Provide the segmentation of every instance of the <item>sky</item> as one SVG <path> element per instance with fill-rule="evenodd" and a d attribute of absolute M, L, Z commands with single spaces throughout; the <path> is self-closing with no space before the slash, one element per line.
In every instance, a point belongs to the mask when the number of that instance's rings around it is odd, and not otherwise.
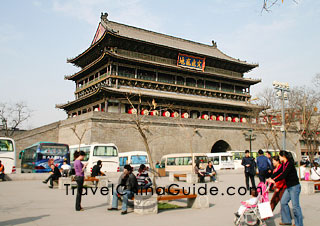
<path fill-rule="evenodd" d="M 267 87 L 272 88 L 272 81 L 288 82 L 291 87 L 303 85 L 311 85 L 311 80 L 320 70 L 319 56 L 320 50 L 320 1 L 310 0 L 285 0 L 273 6 L 270 12 L 261 11 L 263 0 L 203 0 L 199 1 L 181 0 L 170 1 L 166 0 L 66 0 L 0 0 L 0 103 L 8 103 L 25 102 L 32 111 L 32 116 L 21 128 L 30 129 L 64 119 L 68 116 L 63 110 L 56 109 L 55 105 L 74 100 L 75 85 L 72 81 L 64 80 L 64 76 L 72 74 L 80 69 L 70 64 L 66 63 L 66 59 L 77 56 L 90 46 L 99 22 L 101 11 L 109 14 L 108 19 L 114 21 L 210 45 L 212 40 L 216 41 L 219 49 L 229 56 L 252 63 L 258 63 L 259 67 L 246 74 L 245 77 L 262 79 L 261 83 L 252 87 L 251 90 L 253 97 Z"/>

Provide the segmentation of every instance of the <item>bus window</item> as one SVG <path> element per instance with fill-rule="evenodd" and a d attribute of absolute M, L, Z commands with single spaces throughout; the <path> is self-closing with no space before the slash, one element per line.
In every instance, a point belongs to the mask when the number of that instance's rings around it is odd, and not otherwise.
<path fill-rule="evenodd" d="M 184 161 L 183 159 L 184 164 L 182 165 L 192 165 L 192 158 L 190 157 L 184 157 Z"/>
<path fill-rule="evenodd" d="M 116 148 L 112 146 L 95 146 L 93 152 L 93 156 L 118 156 L 118 154 Z"/>
<path fill-rule="evenodd" d="M 242 160 L 242 156 L 243 158 L 242 153 L 238 152 L 234 152 L 233 155 L 233 159 L 236 160 Z"/>
<path fill-rule="evenodd" d="M 205 156 L 196 156 L 195 159 L 195 163 L 199 162 L 200 163 L 207 163 L 208 162 L 208 158 Z"/>
<path fill-rule="evenodd" d="M 221 156 L 221 162 L 229 162 L 233 159 L 232 158 L 231 156 Z"/>
<path fill-rule="evenodd" d="M 0 140 L 0 151 L 5 151 L 12 152 L 14 151 L 13 144 L 11 140 Z"/>
<path fill-rule="evenodd" d="M 134 155 L 135 156 L 131 156 L 131 164 L 144 164 L 148 163 L 147 160 L 147 156 L 143 155 L 142 156 Z"/>
<path fill-rule="evenodd" d="M 175 162 L 175 158 L 169 158 L 168 157 L 167 162 L 168 167 L 170 165 L 171 166 L 172 165 L 176 165 Z"/>
<path fill-rule="evenodd" d="M 80 151 L 84 151 L 85 152 L 85 156 L 83 160 L 84 161 L 88 161 L 88 160 L 90 156 L 90 147 L 81 147 L 80 146 Z M 78 150 L 79 148 L 70 148 L 70 158 L 73 159 L 74 152 Z"/>
<path fill-rule="evenodd" d="M 125 166 L 128 162 L 128 157 L 120 157 L 119 160 L 119 165 L 121 166 Z"/>
<path fill-rule="evenodd" d="M 163 168 L 165 168 L 165 159 L 161 159 L 160 167 Z"/>
<path fill-rule="evenodd" d="M 214 156 L 213 159 L 213 165 L 219 165 L 219 156 Z"/>

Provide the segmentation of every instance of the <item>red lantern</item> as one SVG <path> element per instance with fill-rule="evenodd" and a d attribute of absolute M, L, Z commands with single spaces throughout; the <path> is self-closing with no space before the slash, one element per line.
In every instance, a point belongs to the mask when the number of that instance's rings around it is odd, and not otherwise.
<path fill-rule="evenodd" d="M 234 117 L 232 120 L 232 122 L 234 122 L 238 123 L 239 122 L 239 118 L 238 117 Z"/>
<path fill-rule="evenodd" d="M 174 118 L 179 117 L 179 113 L 177 112 L 172 112 L 171 114 L 171 118 L 172 117 Z"/>
<path fill-rule="evenodd" d="M 166 117 L 170 117 L 170 112 L 168 111 L 164 111 L 162 114 L 162 116 Z"/>
<path fill-rule="evenodd" d="M 128 114 L 137 114 L 137 109 L 133 108 L 131 108 L 128 110 Z"/>
<path fill-rule="evenodd" d="M 152 110 L 150 113 L 150 115 L 154 116 L 158 116 L 159 114 L 158 110 Z"/>
<path fill-rule="evenodd" d="M 241 118 L 240 121 L 242 123 L 246 123 L 247 121 L 247 119 L 245 118 Z"/>
<path fill-rule="evenodd" d="M 201 119 L 208 120 L 209 118 L 210 117 L 206 114 L 203 114 L 201 117 Z"/>
<path fill-rule="evenodd" d="M 141 111 L 141 115 L 149 115 L 149 111 L 145 109 Z"/>
<path fill-rule="evenodd" d="M 218 116 L 217 119 L 217 121 L 223 121 L 224 119 L 224 117 L 222 116 Z"/>
<path fill-rule="evenodd" d="M 210 118 L 210 120 L 215 120 L 213 121 L 217 120 L 217 117 L 215 115 L 211 115 Z"/>
<path fill-rule="evenodd" d="M 229 115 L 227 118 L 226 116 L 226 121 L 231 122 L 232 120 L 232 119 Z"/>
<path fill-rule="evenodd" d="M 189 114 L 188 113 L 184 113 L 180 116 L 183 118 L 189 118 Z"/>

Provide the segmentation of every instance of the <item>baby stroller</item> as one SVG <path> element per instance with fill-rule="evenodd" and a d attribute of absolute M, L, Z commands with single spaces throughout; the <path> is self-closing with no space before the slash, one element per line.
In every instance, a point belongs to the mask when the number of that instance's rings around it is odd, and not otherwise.
<path fill-rule="evenodd" d="M 270 184 L 264 184 L 262 181 L 258 186 L 257 190 L 258 194 L 256 201 L 257 202 L 252 205 L 251 205 L 245 202 L 241 202 L 241 207 L 243 207 L 243 210 L 241 214 L 236 214 L 236 216 L 234 220 L 235 225 L 238 226 L 245 226 L 243 225 L 253 226 L 258 225 L 263 226 L 267 226 L 266 222 L 261 217 L 259 211 L 258 204 L 263 203 L 269 201 L 268 194 L 270 186 Z"/>

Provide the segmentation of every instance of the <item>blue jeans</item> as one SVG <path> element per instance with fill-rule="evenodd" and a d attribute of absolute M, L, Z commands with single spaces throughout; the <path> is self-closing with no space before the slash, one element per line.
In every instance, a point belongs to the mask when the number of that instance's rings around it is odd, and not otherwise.
<path fill-rule="evenodd" d="M 295 225 L 298 226 L 303 226 L 303 218 L 301 209 L 299 201 L 299 198 L 301 190 L 301 185 L 299 184 L 294 186 L 293 186 L 286 189 L 281 199 L 281 219 L 283 223 L 290 223 L 291 225 L 292 217 L 290 211 L 289 205 L 288 204 L 291 199 L 292 203 Z"/>
<path fill-rule="evenodd" d="M 132 197 L 133 196 L 133 192 L 129 190 L 126 190 L 122 191 L 122 193 L 124 195 L 119 195 L 121 196 L 123 200 L 122 201 L 122 211 L 126 211 L 127 209 L 128 199 Z M 115 191 L 113 194 L 112 204 L 112 208 L 118 208 L 118 193 Z"/>

